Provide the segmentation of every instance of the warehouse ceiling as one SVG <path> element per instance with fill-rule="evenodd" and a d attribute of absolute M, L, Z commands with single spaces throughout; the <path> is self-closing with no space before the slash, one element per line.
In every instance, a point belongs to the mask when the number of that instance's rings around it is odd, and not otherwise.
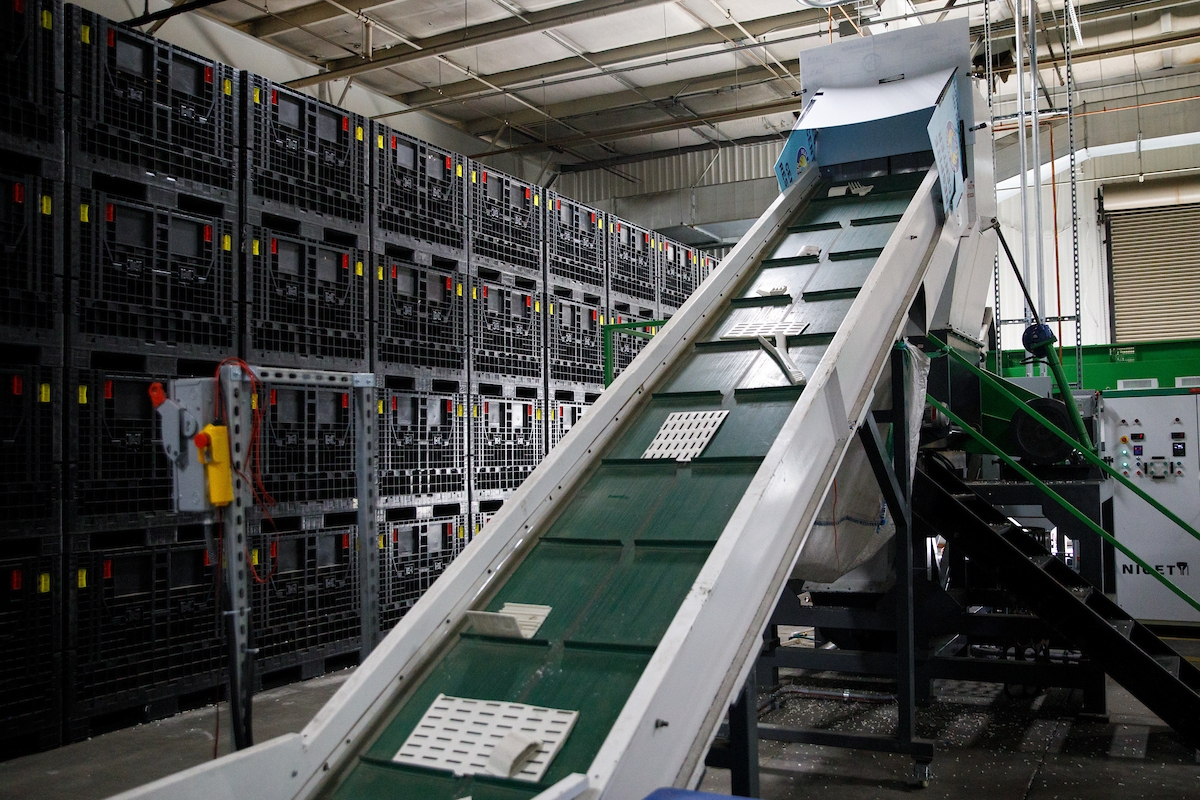
<path fill-rule="evenodd" d="M 180 6 L 205 5 L 203 13 L 320 66 L 323 72 L 291 82 L 297 88 L 320 87 L 335 101 L 348 80 L 453 125 L 481 141 L 481 153 L 519 152 L 554 165 L 552 172 L 611 166 L 657 154 L 785 137 L 800 106 L 799 51 L 840 39 L 882 32 L 892 26 L 930 23 L 943 17 L 969 15 L 979 69 L 983 64 L 983 0 L 941 0 L 915 4 L 906 0 L 853 0 L 830 10 L 810 8 L 788 0 L 334 0 L 193 0 Z M 1083 37 L 1073 42 L 1075 79 L 1083 86 L 1164 70 L 1189 71 L 1200 65 L 1200 3 L 1165 0 L 1084 0 L 1078 8 Z M 1041 2 L 1044 80 L 1060 85 L 1064 69 L 1064 8 L 1061 2 Z M 993 1 L 992 62 L 1004 73 L 1013 34 L 1010 2 Z M 997 89 L 1011 95 L 1016 83 L 1011 77 Z"/>

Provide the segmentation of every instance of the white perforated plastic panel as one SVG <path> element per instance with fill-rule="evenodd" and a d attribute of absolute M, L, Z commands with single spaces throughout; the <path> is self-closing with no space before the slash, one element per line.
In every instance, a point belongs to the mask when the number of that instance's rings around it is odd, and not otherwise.
<path fill-rule="evenodd" d="M 793 336 L 802 334 L 808 326 L 808 322 L 792 321 L 764 321 L 757 320 L 736 323 L 719 337 L 724 340 L 739 339 L 757 339 L 760 335 L 772 339 L 778 334 Z"/>
<path fill-rule="evenodd" d="M 516 603 L 509 602 L 503 605 L 499 612 L 473 611 L 466 612 L 476 632 L 487 635 L 531 639 L 540 628 L 553 607 L 545 605 Z"/>
<path fill-rule="evenodd" d="M 488 760 L 494 747 L 511 731 L 518 731 L 541 741 L 541 748 L 513 778 L 538 783 L 569 735 L 578 716 L 578 712 L 507 702 L 486 701 L 439 694 L 392 760 L 399 763 L 449 771 L 457 775 L 494 774 L 488 767 Z"/>
<path fill-rule="evenodd" d="M 674 459 L 678 461 L 687 462 L 700 455 L 717 431 L 727 414 L 727 410 L 696 412 L 678 412 L 670 414 L 666 419 L 650 444 L 641 456 L 642 459 Z"/>

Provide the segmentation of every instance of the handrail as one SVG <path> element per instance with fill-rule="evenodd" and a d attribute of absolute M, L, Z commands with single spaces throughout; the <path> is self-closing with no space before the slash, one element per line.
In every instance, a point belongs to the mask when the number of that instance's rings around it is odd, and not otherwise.
<path fill-rule="evenodd" d="M 1152 497 L 1090 450 L 1079 447 L 1079 442 L 1010 392 L 996 377 L 972 364 L 960 354 L 930 334 L 927 339 L 938 348 L 940 352 L 944 352 L 985 381 L 1004 397 L 1082 455 L 1087 461 L 1115 479 L 1195 538 L 1200 541 L 1200 531 L 1198 531 Z"/>
<path fill-rule="evenodd" d="M 1107 541 L 1196 610 L 1200 612 L 1200 602 L 1194 599 L 1142 559 L 1117 539 L 1089 518 L 1081 511 L 1031 473 L 1031 472 L 952 412 L 944 405 L 931 396 L 927 395 L 927 402 L 979 443 L 988 449 L 1065 510 L 1076 518 L 1092 531 Z M 1050 428 L 1056 430 L 1052 424 Z"/>
<path fill-rule="evenodd" d="M 615 331 L 624 330 L 627 334 L 640 338 L 650 339 L 657 333 L 657 329 L 666 324 L 667 320 L 650 320 L 648 321 L 639 321 L 602 325 L 603 361 L 605 387 L 611 385 L 615 378 L 614 373 L 613 347 L 612 340 Z M 642 330 L 650 327 L 650 331 Z"/>

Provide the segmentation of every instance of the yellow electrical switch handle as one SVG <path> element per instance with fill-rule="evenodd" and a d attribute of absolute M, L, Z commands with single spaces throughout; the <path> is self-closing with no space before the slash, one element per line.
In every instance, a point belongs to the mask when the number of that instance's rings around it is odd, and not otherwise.
<path fill-rule="evenodd" d="M 197 449 L 198 459 L 205 467 L 210 504 L 220 508 L 233 502 L 233 492 L 229 442 L 227 427 L 208 424 L 192 438 Z"/>

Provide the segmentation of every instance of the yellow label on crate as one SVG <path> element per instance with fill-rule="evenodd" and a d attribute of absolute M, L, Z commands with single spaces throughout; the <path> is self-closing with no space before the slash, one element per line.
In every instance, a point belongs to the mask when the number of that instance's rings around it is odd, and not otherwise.
<path fill-rule="evenodd" d="M 225 79 L 223 83 L 223 91 L 225 95 L 230 96 L 232 95 L 232 81 L 229 79 Z"/>
<path fill-rule="evenodd" d="M 459 525 L 457 531 L 458 529 L 458 538 L 465 538 L 465 526 Z"/>
<path fill-rule="evenodd" d="M 43 28 L 48 30 L 53 28 L 53 16 L 51 11 L 47 10 L 43 10 L 41 19 Z"/>
<path fill-rule="evenodd" d="M 540 407 L 535 411 L 535 419 L 537 420 L 541 420 L 542 418 L 542 411 Z"/>
<path fill-rule="evenodd" d="M 41 383 L 39 389 L 39 400 L 43 403 L 49 403 L 51 400 L 51 387 L 49 383 Z"/>
<path fill-rule="evenodd" d="M 356 126 L 356 138 L 359 142 L 364 141 L 364 134 L 362 126 Z"/>
<path fill-rule="evenodd" d="M 360 277 L 364 275 L 363 263 L 359 260 L 356 264 L 356 275 Z"/>
<path fill-rule="evenodd" d="M 382 534 L 378 538 L 378 549 L 383 550 L 385 546 L 384 542 L 385 538 Z"/>
<path fill-rule="evenodd" d="M 552 303 L 548 304 L 548 311 L 549 315 L 553 315 L 554 313 L 554 305 L 555 304 Z"/>
<path fill-rule="evenodd" d="M 86 204 L 80 204 L 80 221 L 83 223 L 89 223 L 89 206 Z"/>
<path fill-rule="evenodd" d="M 380 415 L 384 414 L 384 401 L 379 399 L 378 404 L 378 414 Z"/>
<path fill-rule="evenodd" d="M 456 177 L 463 177 L 463 168 L 461 164 L 458 164 L 456 168 Z"/>
<path fill-rule="evenodd" d="M 603 326 L 605 323 L 605 318 L 602 314 L 599 319 L 601 325 Z"/>
<path fill-rule="evenodd" d="M 533 197 L 533 201 L 535 206 L 539 206 L 540 204 L 540 195 L 538 194 L 534 194 Z"/>
<path fill-rule="evenodd" d="M 77 571 L 77 587 L 81 589 L 87 588 L 87 570 L 82 568 Z"/>
<path fill-rule="evenodd" d="M 90 26 L 86 25 L 82 25 L 80 31 L 80 39 L 83 44 L 90 44 Z"/>
<path fill-rule="evenodd" d="M 477 183 L 477 175 L 476 171 L 472 170 L 471 173 L 471 180 L 472 184 Z"/>
<path fill-rule="evenodd" d="M 463 404 L 459 403 L 461 404 L 458 404 L 458 415 L 459 417 L 463 417 L 465 413 L 465 409 Z"/>
<path fill-rule="evenodd" d="M 463 288 L 461 283 L 457 284 L 457 296 L 461 297 L 462 295 L 463 297 Z"/>
<path fill-rule="evenodd" d="M 540 313 L 541 309 L 540 308 L 540 300 L 536 301 L 535 302 L 535 313 Z"/>
<path fill-rule="evenodd" d="M 472 287 L 471 297 L 473 301 L 474 300 L 478 299 L 477 294 L 477 287 Z"/>
<path fill-rule="evenodd" d="M 52 214 L 52 198 L 48 195 L 43 195 L 41 201 L 41 213 L 48 216 Z"/>
<path fill-rule="evenodd" d="M 474 417 L 478 417 L 479 415 L 479 409 L 478 405 L 473 405 L 472 408 L 472 416 Z"/>
<path fill-rule="evenodd" d="M 377 136 L 377 145 L 378 149 L 384 149 L 384 136 L 381 134 Z"/>
<path fill-rule="evenodd" d="M 251 563 L 256 566 L 259 565 L 259 549 L 252 549 L 251 554 Z"/>
<path fill-rule="evenodd" d="M 258 406 L 258 394 L 251 394 L 251 400 L 252 410 L 257 410 Z"/>
<path fill-rule="evenodd" d="M 51 587 L 50 574 L 48 573 L 40 573 L 38 577 L 38 593 L 48 593 Z"/>
<path fill-rule="evenodd" d="M 604 223 L 602 218 L 597 220 L 597 225 L 600 230 L 603 230 L 604 226 Z"/>
<path fill-rule="evenodd" d="M 78 387 L 78 394 L 77 399 L 79 404 L 87 404 L 87 386 L 83 385 Z"/>
<path fill-rule="evenodd" d="M 222 241 L 223 251 L 231 251 L 232 242 L 230 234 L 224 234 Z"/>
<path fill-rule="evenodd" d="M 256 239 L 252 241 L 252 252 L 254 256 L 259 256 L 260 252 L 259 243 L 260 242 Z"/>
<path fill-rule="evenodd" d="M 256 105 L 260 103 L 260 88 L 256 86 L 253 90 L 253 101 Z"/>
<path fill-rule="evenodd" d="M 381 281 L 384 279 L 384 270 L 383 266 L 378 266 L 378 280 Z"/>

